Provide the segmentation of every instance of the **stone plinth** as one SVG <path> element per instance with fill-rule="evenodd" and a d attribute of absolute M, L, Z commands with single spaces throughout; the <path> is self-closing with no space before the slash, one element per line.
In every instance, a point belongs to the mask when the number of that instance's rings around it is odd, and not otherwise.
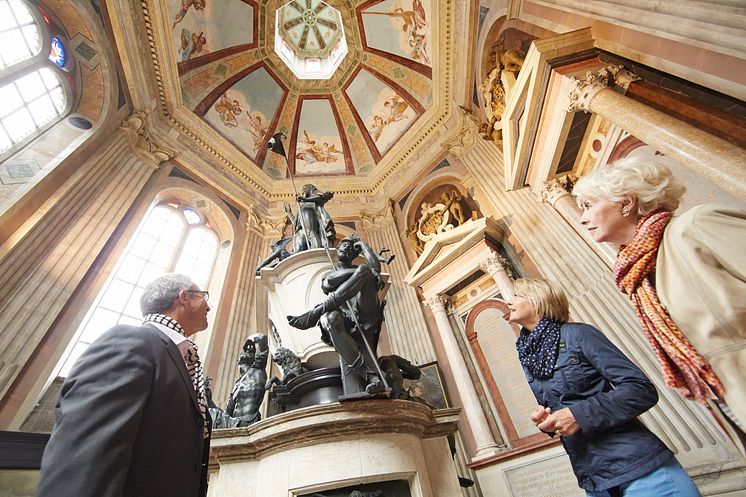
<path fill-rule="evenodd" d="M 455 466 L 451 457 L 446 436 L 455 430 L 459 409 L 433 411 L 425 405 L 410 401 L 394 400 L 366 400 L 309 407 L 278 415 L 244 428 L 213 432 L 210 460 L 211 475 L 208 497 L 285 497 L 321 492 L 363 483 L 403 480 L 408 481 L 412 497 L 452 497 L 461 493 Z"/>

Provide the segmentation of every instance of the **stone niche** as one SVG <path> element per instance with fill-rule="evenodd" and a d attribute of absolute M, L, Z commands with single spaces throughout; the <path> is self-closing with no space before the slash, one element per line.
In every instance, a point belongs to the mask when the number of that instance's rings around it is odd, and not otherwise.
<path fill-rule="evenodd" d="M 277 415 L 245 428 L 214 431 L 211 445 L 209 497 L 299 497 L 317 494 L 335 496 L 348 489 L 366 491 L 379 483 L 383 486 L 402 486 L 404 481 L 411 497 L 451 497 L 462 494 L 446 437 L 454 431 L 459 418 L 459 409 L 434 410 L 417 402 L 398 400 L 366 400 L 308 407 Z"/>

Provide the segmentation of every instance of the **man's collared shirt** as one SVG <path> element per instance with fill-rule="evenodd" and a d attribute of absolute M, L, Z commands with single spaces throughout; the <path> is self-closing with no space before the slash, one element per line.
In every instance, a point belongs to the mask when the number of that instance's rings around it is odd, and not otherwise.
<path fill-rule="evenodd" d="M 171 341 L 177 346 L 182 357 L 186 361 L 186 356 L 187 350 L 190 345 L 190 341 L 185 336 L 170 328 L 166 326 L 156 322 L 150 322 L 148 323 L 156 327 L 161 331 L 166 334 Z"/>

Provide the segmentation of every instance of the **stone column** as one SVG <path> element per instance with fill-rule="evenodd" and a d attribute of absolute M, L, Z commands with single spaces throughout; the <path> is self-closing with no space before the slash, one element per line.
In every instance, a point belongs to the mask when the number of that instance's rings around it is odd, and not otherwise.
<path fill-rule="evenodd" d="M 497 285 L 503 298 L 508 300 L 513 298 L 513 281 L 509 269 L 510 263 L 504 257 L 494 252 L 485 259 L 479 263 L 479 267 L 490 275 Z"/>
<path fill-rule="evenodd" d="M 598 114 L 626 130 L 644 142 L 677 160 L 710 181 L 741 199 L 746 199 L 746 150 L 730 143 L 718 137 L 627 97 L 607 87 L 611 81 L 630 83 L 629 73 L 619 66 L 607 68 L 598 74 L 589 73 L 586 80 L 575 80 L 575 86 L 569 96 L 570 102 L 568 112 L 581 110 Z"/>
<path fill-rule="evenodd" d="M 451 368 L 462 403 L 463 412 L 467 420 L 476 443 L 476 454 L 472 461 L 493 456 L 502 450 L 495 441 L 490 429 L 482 406 L 474 388 L 467 366 L 463 357 L 447 314 L 446 307 L 449 300 L 447 296 L 441 295 L 430 296 L 426 301 L 434 316 L 447 358 Z"/>
<path fill-rule="evenodd" d="M 389 265 L 384 265 L 382 271 L 390 273 L 390 287 L 386 296 L 387 304 L 384 310 L 385 318 L 385 327 L 392 353 L 404 357 L 416 364 L 423 364 L 437 360 L 420 303 L 415 289 L 404 282 L 409 268 L 390 205 L 378 211 L 365 213 L 361 217 L 369 243 L 376 251 L 384 247 L 392 250 L 388 255 L 395 254 L 397 258 Z"/>

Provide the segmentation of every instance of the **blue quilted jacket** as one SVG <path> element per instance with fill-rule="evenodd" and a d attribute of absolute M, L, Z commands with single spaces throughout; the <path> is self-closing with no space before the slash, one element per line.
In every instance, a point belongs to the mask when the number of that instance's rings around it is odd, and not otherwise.
<path fill-rule="evenodd" d="M 524 367 L 524 372 L 538 403 L 555 411 L 568 407 L 582 428 L 575 434 L 561 439 L 581 488 L 594 492 L 602 491 L 634 480 L 651 472 L 669 460 L 673 454 L 658 437 L 644 427 L 637 417 L 655 405 L 659 397 L 655 388 L 646 375 L 598 330 L 590 325 L 581 323 L 566 323 L 561 326 L 559 352 L 553 375 L 546 379 L 534 378 Z"/>

